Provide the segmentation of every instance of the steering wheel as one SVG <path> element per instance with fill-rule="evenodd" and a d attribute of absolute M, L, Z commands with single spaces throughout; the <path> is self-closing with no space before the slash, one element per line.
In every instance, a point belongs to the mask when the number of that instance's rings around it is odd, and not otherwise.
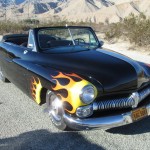
<path fill-rule="evenodd" d="M 78 39 L 73 40 L 78 43 L 79 46 L 81 41 L 82 42 L 85 44 L 86 43 L 84 39 L 80 38 L 76 38 Z"/>

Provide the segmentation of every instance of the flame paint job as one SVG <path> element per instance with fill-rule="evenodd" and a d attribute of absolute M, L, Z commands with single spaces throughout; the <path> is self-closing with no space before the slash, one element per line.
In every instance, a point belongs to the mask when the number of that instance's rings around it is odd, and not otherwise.
<path fill-rule="evenodd" d="M 31 94 L 33 99 L 39 104 L 41 103 L 41 98 L 40 98 L 42 86 L 39 78 L 36 78 L 32 77 L 31 82 Z"/>
<path fill-rule="evenodd" d="M 70 113 L 75 113 L 77 108 L 81 106 L 87 105 L 83 103 L 80 99 L 80 94 L 82 90 L 83 87 L 87 85 L 91 85 L 95 88 L 96 94 L 95 98 L 97 95 L 97 89 L 93 86 L 95 85 L 93 85 L 87 81 L 83 79 L 79 76 L 73 73 L 71 74 L 64 74 L 61 72 L 59 72 L 59 74 L 55 76 L 51 76 L 54 78 L 52 79 L 56 81 L 56 86 L 51 88 L 53 89 L 53 90 L 57 92 L 59 90 L 65 89 L 67 92 L 67 96 L 65 97 L 64 98 L 63 94 L 59 94 L 59 93 L 56 95 L 60 96 L 60 97 L 63 102 L 67 102 L 72 106 L 72 110 L 65 110 L 68 111 Z M 60 80 L 63 80 L 66 79 L 70 81 L 65 85 L 61 84 Z"/>

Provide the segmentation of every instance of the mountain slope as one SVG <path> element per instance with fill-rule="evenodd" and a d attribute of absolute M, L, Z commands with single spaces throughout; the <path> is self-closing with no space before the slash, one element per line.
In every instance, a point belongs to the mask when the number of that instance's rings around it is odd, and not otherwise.
<path fill-rule="evenodd" d="M 138 15 L 142 12 L 146 14 L 148 16 L 150 16 L 150 0 L 6 0 L 7 4 L 6 6 L 3 2 L 5 1 L 1 0 L 0 1 L 0 19 L 4 19 L 5 15 L 7 19 L 17 20 L 30 18 L 34 18 L 38 19 L 42 21 L 51 20 L 59 21 L 62 20 L 75 21 L 96 22 L 96 23 L 109 21 L 110 23 L 113 22 L 117 22 L 121 20 L 127 16 L 131 13 Z M 5 14 L 5 9 L 7 10 L 6 15 Z"/>
<path fill-rule="evenodd" d="M 114 5 L 112 4 L 115 4 L 108 0 L 29 0 L 6 0 L 6 5 L 12 7 L 17 7 L 13 5 L 17 5 L 19 12 L 22 13 L 26 11 L 27 6 L 30 12 L 28 13 L 32 13 L 39 14 L 50 11 L 54 13 L 58 13 L 62 11 L 69 12 L 70 10 L 75 13 L 80 11 L 85 13 L 88 12 L 93 12 L 97 10 L 102 8 L 103 7 L 108 7 Z M 1 7 L 5 7 L 5 4 L 3 0 L 0 0 L 0 4 L 4 5 Z M 19 10 L 21 9 L 22 11 Z M 51 11 L 52 10 L 54 11 Z"/>
<path fill-rule="evenodd" d="M 100 9 L 98 8 L 100 7 L 98 7 L 92 3 L 88 2 L 91 0 L 75 0 L 77 1 L 72 0 L 68 3 L 68 7 L 66 9 L 62 10 L 62 11 L 61 13 L 69 15 L 70 14 L 76 14 L 85 13 L 94 12 Z"/>
<path fill-rule="evenodd" d="M 129 15 L 131 13 L 135 13 L 133 14 L 138 15 L 143 12 L 145 14 L 148 16 L 150 16 L 150 1 L 148 0 L 136 0 L 128 1 L 130 0 L 125 0 L 125 4 L 118 1 L 118 4 L 113 5 L 108 7 L 103 7 L 94 12 L 89 13 L 84 13 L 80 11 L 80 14 L 78 11 L 78 16 L 77 18 L 74 14 L 76 13 L 64 13 L 60 13 L 60 18 L 63 17 L 67 20 L 70 21 L 87 21 L 99 23 L 100 22 L 106 22 L 106 20 L 110 22 L 118 22 Z M 65 11 L 66 10 L 62 11 L 65 12 Z"/>

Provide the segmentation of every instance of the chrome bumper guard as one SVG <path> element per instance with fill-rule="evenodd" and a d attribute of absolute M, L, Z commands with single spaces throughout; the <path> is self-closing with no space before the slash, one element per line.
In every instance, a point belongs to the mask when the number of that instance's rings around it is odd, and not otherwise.
<path fill-rule="evenodd" d="M 74 118 L 66 114 L 63 115 L 64 120 L 67 125 L 71 128 L 78 130 L 89 130 L 99 128 L 103 129 L 107 129 L 120 126 L 132 123 L 135 122 L 132 119 L 132 112 L 128 112 L 126 113 L 112 116 L 96 118 L 84 119 Z M 148 116 L 150 116 L 150 104 L 146 106 L 147 112 L 148 112 Z"/>

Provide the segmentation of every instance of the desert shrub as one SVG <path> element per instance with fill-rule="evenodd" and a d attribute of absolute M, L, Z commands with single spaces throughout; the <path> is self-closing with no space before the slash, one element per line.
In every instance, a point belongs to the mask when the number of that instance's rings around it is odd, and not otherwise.
<path fill-rule="evenodd" d="M 122 27 L 120 23 L 114 23 L 108 26 L 109 30 L 105 32 L 105 36 L 107 40 L 114 38 L 119 38 L 122 34 L 122 30 L 121 29 Z"/>
<path fill-rule="evenodd" d="M 130 14 L 129 17 L 125 18 L 122 22 L 118 23 L 116 23 L 109 25 L 109 27 L 108 31 L 105 32 L 105 37 L 108 41 L 109 40 L 113 38 L 119 38 L 123 37 L 129 40 L 130 42 L 135 44 L 139 46 L 146 46 L 150 45 L 150 19 L 146 18 L 146 16 L 142 13 L 138 16 L 133 15 L 135 14 Z"/>
<path fill-rule="evenodd" d="M 29 24 L 36 24 L 36 25 L 40 23 L 40 21 L 36 19 L 26 19 L 22 21 L 24 22 L 22 23 Z"/>
<path fill-rule="evenodd" d="M 8 22 L 0 22 L 0 34 L 13 33 L 19 33 L 24 32 L 29 29 L 29 26 L 28 25 L 21 22 L 16 23 L 14 22 L 6 21 Z"/>
<path fill-rule="evenodd" d="M 97 23 L 87 22 L 67 22 L 66 20 L 62 21 L 55 22 L 51 21 L 43 22 L 39 22 L 38 20 L 32 19 L 28 19 L 18 22 L 6 21 L 6 22 L 4 21 L 0 21 L 0 34 L 15 33 L 22 33 L 27 32 L 30 28 L 39 27 L 57 26 L 65 26 L 67 23 L 70 27 L 71 25 L 78 26 L 90 26 L 96 31 L 101 32 L 99 31 L 103 32 L 105 27 L 106 26 L 102 23 L 96 24 Z"/>

